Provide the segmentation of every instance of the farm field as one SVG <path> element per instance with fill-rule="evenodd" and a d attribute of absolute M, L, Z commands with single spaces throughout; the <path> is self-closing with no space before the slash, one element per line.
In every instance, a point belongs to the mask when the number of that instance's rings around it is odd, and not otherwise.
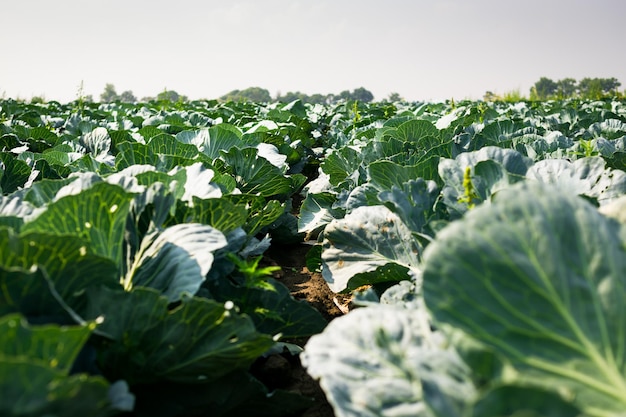
<path fill-rule="evenodd" d="M 200 101 L 185 102 L 30 104 L 0 100 L 0 413 L 4 416 L 408 416 L 442 417 L 531 416 L 623 416 L 626 402 L 626 100 L 590 99 L 508 102 L 473 101 L 423 103 L 346 101 L 335 105 Z"/>

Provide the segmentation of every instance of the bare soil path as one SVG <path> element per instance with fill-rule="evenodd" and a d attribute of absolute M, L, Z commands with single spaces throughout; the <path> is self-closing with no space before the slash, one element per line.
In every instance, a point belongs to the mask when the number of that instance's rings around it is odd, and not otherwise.
<path fill-rule="evenodd" d="M 284 246 L 273 246 L 266 253 L 266 261 L 271 264 L 281 266 L 281 270 L 274 275 L 281 282 L 289 288 L 294 298 L 306 301 L 319 311 L 325 319 L 329 321 L 343 314 L 334 302 L 337 295 L 330 290 L 320 273 L 315 273 L 308 270 L 306 266 L 306 255 L 312 246 L 303 243 Z M 305 371 L 297 357 L 277 355 L 269 358 L 257 368 L 257 374 L 267 385 L 300 393 L 305 396 L 314 398 L 314 405 L 301 414 L 293 417 L 334 417 L 334 413 L 318 383 Z M 306 339 L 293 341 L 302 347 L 306 343 Z"/>

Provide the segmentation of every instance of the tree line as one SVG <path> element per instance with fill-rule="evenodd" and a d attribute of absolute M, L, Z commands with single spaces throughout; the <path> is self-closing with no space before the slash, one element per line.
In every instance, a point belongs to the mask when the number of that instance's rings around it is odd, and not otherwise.
<path fill-rule="evenodd" d="M 364 102 L 371 102 L 374 98 L 373 94 L 368 90 L 362 87 L 350 91 L 346 89 L 338 94 L 317 94 L 309 95 L 296 91 L 283 94 L 279 93 L 273 98 L 268 90 L 260 87 L 250 87 L 242 90 L 233 90 L 219 98 L 220 101 L 241 101 L 264 102 L 280 101 L 281 102 L 290 102 L 297 99 L 307 103 L 332 104 L 342 100 L 356 100 Z M 138 101 L 135 95 L 129 90 L 118 94 L 113 84 L 107 83 L 100 97 L 101 102 L 109 103 L 117 101 L 133 103 Z M 175 91 L 166 89 L 155 97 L 144 97 L 140 101 L 188 101 L 187 97 L 179 94 Z M 397 93 L 393 93 L 388 100 L 392 101 L 402 99 Z"/>
<path fill-rule="evenodd" d="M 609 97 L 625 98 L 626 90 L 622 92 L 618 90 L 621 84 L 615 77 L 607 78 L 584 78 L 578 81 L 573 78 L 565 78 L 555 81 L 547 77 L 541 77 L 530 89 L 530 95 L 528 99 L 517 89 L 500 95 L 488 90 L 483 96 L 484 101 L 501 101 L 516 102 L 524 100 L 543 100 L 573 98 L 590 99 L 594 100 Z M 342 91 L 338 94 L 315 94 L 309 95 L 298 91 L 281 94 L 279 91 L 273 98 L 268 90 L 260 87 L 251 87 L 241 90 L 233 90 L 217 99 L 221 101 L 283 102 L 287 103 L 298 99 L 305 103 L 318 104 L 334 104 L 342 100 L 351 101 L 370 102 L 374 100 L 373 94 L 364 87 Z M 155 96 L 138 99 L 130 89 L 118 94 L 113 84 L 107 83 L 99 98 L 100 102 L 109 103 L 118 101 L 130 103 L 154 101 L 184 102 L 188 101 L 188 97 L 173 90 L 165 89 Z M 399 94 L 394 92 L 381 101 L 386 102 L 393 102 L 404 101 Z M 83 95 L 82 81 L 78 95 L 80 100 L 86 102 L 94 102 L 93 95 Z M 46 101 L 44 97 L 33 97 L 31 103 L 42 103 Z"/>
<path fill-rule="evenodd" d="M 318 94 L 308 95 L 299 91 L 293 92 L 288 92 L 284 94 L 278 93 L 275 98 L 272 98 L 268 90 L 257 87 L 251 87 L 243 90 L 234 90 L 225 95 L 221 96 L 219 100 L 226 101 L 244 101 L 267 102 L 275 101 L 282 102 L 290 102 L 298 99 L 306 103 L 319 104 L 332 104 L 342 100 L 355 100 L 363 102 L 371 102 L 374 98 L 373 94 L 362 86 L 351 91 L 345 90 L 337 94 Z"/>
<path fill-rule="evenodd" d="M 100 102 L 109 103 L 117 101 L 124 102 L 133 103 L 138 101 L 133 92 L 129 90 L 125 91 L 120 94 L 117 93 L 114 85 L 110 83 L 107 83 L 102 94 L 100 96 Z M 188 100 L 187 96 L 181 95 L 173 90 L 165 89 L 155 97 L 144 97 L 140 100 L 144 102 L 157 100 L 158 101 L 171 101 L 175 102 L 180 101 L 186 101 Z"/>
<path fill-rule="evenodd" d="M 566 78 L 555 81 L 546 77 L 542 77 L 530 88 L 530 100 L 560 99 L 577 97 L 587 99 L 600 99 L 605 97 L 621 95 L 618 89 L 622 84 L 615 78 L 584 78 L 579 81 L 572 78 Z"/>

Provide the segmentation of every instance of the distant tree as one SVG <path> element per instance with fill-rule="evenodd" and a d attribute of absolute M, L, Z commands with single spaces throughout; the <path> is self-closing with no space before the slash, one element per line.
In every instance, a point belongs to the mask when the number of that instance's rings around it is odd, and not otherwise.
<path fill-rule="evenodd" d="M 123 92 L 119 95 L 119 100 L 123 102 L 132 103 L 137 102 L 137 99 L 132 92 L 133 91 L 128 90 Z"/>
<path fill-rule="evenodd" d="M 108 82 L 105 86 L 104 90 L 100 97 L 101 102 L 108 103 L 114 102 L 115 101 L 119 99 L 119 97 L 117 93 L 116 92 L 114 85 Z"/>
<path fill-rule="evenodd" d="M 395 92 L 391 92 L 393 93 L 390 93 L 387 100 L 390 102 L 398 102 L 403 100 L 399 93 Z"/>
<path fill-rule="evenodd" d="M 336 102 L 340 100 L 355 100 L 363 102 L 371 102 L 374 97 L 372 93 L 368 90 L 362 87 L 360 87 L 352 91 L 346 90 L 342 91 L 337 95 L 327 95 L 329 102 Z"/>
<path fill-rule="evenodd" d="M 187 96 L 181 95 L 175 91 L 174 90 L 170 90 L 164 89 L 164 91 L 163 91 L 157 95 L 156 100 L 161 101 L 169 101 L 173 102 L 182 101 L 187 101 Z"/>
<path fill-rule="evenodd" d="M 272 101 L 271 95 L 268 90 L 258 87 L 250 87 L 243 90 L 233 90 L 220 98 L 220 100 L 225 101 L 241 101 L 264 102 L 268 102 Z"/>
<path fill-rule="evenodd" d="M 512 103 L 516 103 L 525 100 L 525 98 L 521 93 L 519 89 L 515 89 L 517 90 L 511 90 L 504 93 L 502 97 L 502 101 Z"/>
<path fill-rule="evenodd" d="M 314 95 L 309 96 L 307 100 L 307 102 L 311 103 L 312 104 L 324 104 L 328 103 L 328 95 L 316 94 L 312 94 Z"/>
<path fill-rule="evenodd" d="M 555 82 L 543 76 L 539 81 L 535 83 L 531 89 L 531 99 L 536 100 L 543 100 L 553 98 L 563 99 L 564 98 L 579 97 L 585 99 L 600 99 L 604 97 L 619 96 L 623 95 L 619 90 L 621 83 L 615 78 L 584 78 L 578 82 L 572 78 L 565 78 Z"/>
<path fill-rule="evenodd" d="M 556 82 L 557 86 L 556 93 L 559 98 L 568 98 L 573 97 L 576 93 L 577 87 L 577 83 L 575 79 L 571 78 L 565 78 Z"/>
<path fill-rule="evenodd" d="M 544 100 L 555 94 L 557 90 L 557 83 L 550 79 L 546 77 L 541 77 L 534 85 L 531 89 L 531 97 L 535 97 L 539 99 Z"/>
<path fill-rule="evenodd" d="M 42 104 L 46 102 L 45 98 L 42 94 L 42 96 L 33 96 L 30 101 L 31 104 Z"/>
<path fill-rule="evenodd" d="M 304 103 L 317 104 L 325 104 L 329 102 L 329 95 L 317 94 L 309 95 L 298 91 L 294 92 L 288 92 L 283 95 L 277 93 L 276 101 L 287 103 L 291 102 L 295 100 L 300 100 Z"/>
<path fill-rule="evenodd" d="M 369 102 L 373 101 L 374 97 L 372 93 L 368 90 L 362 87 L 361 87 L 354 90 L 353 89 L 352 95 L 352 99 L 364 102 Z"/>
<path fill-rule="evenodd" d="M 298 91 L 294 92 L 288 92 L 283 95 L 277 94 L 276 101 L 287 103 L 291 102 L 298 99 L 302 100 L 304 102 L 308 102 L 309 97 L 305 94 L 302 93 Z"/>
<path fill-rule="evenodd" d="M 612 77 L 613 78 L 585 78 L 580 81 L 579 85 L 579 89 L 581 96 L 592 98 L 601 98 L 602 96 L 613 95 L 617 93 L 621 83 L 616 78 Z"/>
<path fill-rule="evenodd" d="M 602 96 L 602 84 L 599 78 L 583 78 L 579 83 L 578 87 L 580 96 L 587 99 L 600 99 Z"/>
<path fill-rule="evenodd" d="M 338 95 L 333 96 L 333 100 L 335 101 L 342 100 L 348 100 L 352 99 L 352 96 L 349 90 L 343 90 L 345 91 L 341 91 Z"/>
<path fill-rule="evenodd" d="M 498 95 L 491 91 L 486 91 L 483 96 L 483 100 L 486 101 L 496 101 L 500 99 L 500 98 Z"/>
<path fill-rule="evenodd" d="M 616 93 L 618 92 L 618 88 L 621 86 L 621 82 L 620 82 L 615 78 L 614 77 L 607 79 L 603 79 L 602 87 L 604 92 L 609 93 Z"/>

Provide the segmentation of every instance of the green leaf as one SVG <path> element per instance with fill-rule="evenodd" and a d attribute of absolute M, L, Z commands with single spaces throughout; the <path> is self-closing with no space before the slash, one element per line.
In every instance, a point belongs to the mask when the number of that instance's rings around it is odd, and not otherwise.
<path fill-rule="evenodd" d="M 89 189 L 83 191 L 76 195 L 69 195 L 58 200 L 48 206 L 47 210 L 34 220 L 24 225 L 22 231 L 44 232 L 57 235 L 74 235 L 87 241 L 90 248 L 95 254 L 109 258 L 121 266 L 122 260 L 122 244 L 131 200 L 133 196 L 118 186 L 105 183 L 98 183 Z"/>
<path fill-rule="evenodd" d="M 321 168 L 325 174 L 329 175 L 330 183 L 336 186 L 338 185 L 359 170 L 362 160 L 358 152 L 351 148 L 345 147 L 334 151 L 321 163 Z M 358 185 L 356 181 L 354 185 Z"/>
<path fill-rule="evenodd" d="M 169 227 L 162 231 L 149 234 L 143 239 L 132 268 L 128 271 L 124 281 L 125 289 L 130 290 L 139 286 L 154 288 L 167 297 L 170 302 L 179 301 L 183 293 L 195 294 L 211 268 L 214 257 L 213 252 L 225 246 L 227 242 L 223 234 L 218 230 L 210 226 L 194 223 L 184 223 Z"/>
<path fill-rule="evenodd" d="M 57 236 L 44 233 L 28 233 L 17 236 L 8 229 L 0 229 L 0 251 L 3 255 L 0 259 L 0 314 L 8 312 L 20 312 L 29 318 L 57 316 L 65 316 L 65 311 L 51 291 L 50 285 L 67 304 L 74 305 L 74 296 L 90 286 L 117 286 L 119 281 L 118 268 L 111 260 L 92 254 L 84 241 L 73 236 Z"/>
<path fill-rule="evenodd" d="M 420 178 L 420 170 L 415 166 L 398 164 L 390 161 L 381 160 L 372 163 L 368 165 L 367 170 L 371 182 L 373 183 L 382 190 L 390 190 L 395 186 L 400 187 L 406 182 Z"/>
<path fill-rule="evenodd" d="M 92 131 L 84 135 L 80 138 L 80 142 L 87 150 L 87 151 L 93 155 L 94 159 L 100 161 L 109 154 L 111 148 L 112 142 L 111 138 L 107 130 L 103 127 L 97 127 Z"/>
<path fill-rule="evenodd" d="M 206 224 L 215 228 L 226 234 L 244 225 L 248 217 L 248 213 L 244 205 L 235 204 L 225 198 L 217 198 L 201 199 L 193 196 L 193 203 L 192 207 L 185 205 L 177 205 L 176 220 L 178 223 L 191 222 Z"/>
<path fill-rule="evenodd" d="M 185 191 L 180 200 L 186 201 L 193 204 L 193 198 L 196 197 L 204 199 L 211 198 L 218 198 L 223 195 L 219 186 L 212 183 L 215 174 L 213 170 L 204 168 L 201 163 L 195 163 L 184 168 L 186 179 L 184 185 L 184 189 Z"/>
<path fill-rule="evenodd" d="M 240 129 L 234 126 L 222 123 L 211 127 L 207 129 L 193 130 L 186 130 L 176 134 L 176 139 L 182 143 L 195 145 L 199 151 L 203 153 L 212 159 L 216 159 L 221 155 L 221 151 L 227 151 L 236 146 L 248 145 L 242 139 L 242 133 Z"/>
<path fill-rule="evenodd" d="M 109 386 L 105 378 L 82 375 L 67 376 L 80 351 L 94 329 L 95 325 L 63 327 L 57 325 L 29 326 L 19 314 L 0 317 L 0 392 L 0 414 L 4 416 L 30 416 L 34 417 L 44 415 L 83 416 L 88 415 L 101 416 L 110 415 L 110 406 L 107 396 Z"/>
<path fill-rule="evenodd" d="M 135 142 L 123 142 L 118 144 L 117 143 L 118 152 L 115 158 L 115 167 L 118 172 L 133 165 L 157 165 L 158 158 L 150 147 L 141 143 Z"/>
<path fill-rule="evenodd" d="M 292 183 L 289 177 L 283 175 L 282 171 L 264 158 L 259 157 L 255 148 L 246 148 L 241 150 L 233 147 L 227 152 L 223 152 L 222 156 L 228 165 L 232 168 L 234 176 L 240 189 L 243 193 L 256 194 L 267 197 L 284 194 L 284 195 L 292 194 Z"/>
<path fill-rule="evenodd" d="M 91 334 L 95 325 L 63 327 L 53 324 L 31 327 L 27 323 L 19 314 L 13 314 L 0 317 L 0 332 L 3 336 L 0 340 L 0 357 L 24 357 L 35 362 L 46 364 L 50 367 L 66 374 L 69 372 L 75 359 Z"/>
<path fill-rule="evenodd" d="M 186 383 L 199 383 L 215 380 L 233 371 L 247 369 L 255 359 L 273 345 L 271 337 L 257 332 L 252 321 L 247 316 L 242 316 L 214 301 L 193 297 L 183 297 L 180 305 L 172 309 L 168 307 L 168 299 L 152 289 L 137 288 L 131 292 L 115 291 L 104 288 L 87 290 L 89 306 L 83 315 L 89 319 L 103 315 L 105 319 L 98 330 L 109 336 L 110 343 L 104 342 L 100 350 L 101 365 L 104 373 L 110 380 L 125 379 L 132 385 L 143 382 L 151 383 L 165 380 Z"/>
<path fill-rule="evenodd" d="M 5 152 L 0 152 L 0 178 L 0 191 L 5 194 L 11 193 L 17 190 L 27 182 L 31 174 L 31 168 L 24 162 L 18 159 L 12 154 Z"/>
<path fill-rule="evenodd" d="M 494 147 L 486 147 L 477 151 L 461 153 L 454 160 L 448 159 L 442 159 L 439 163 L 439 175 L 445 183 L 442 193 L 444 202 L 453 217 L 458 217 L 467 211 L 468 204 L 458 200 L 464 196 L 466 189 L 464 181 L 467 167 L 471 169 L 471 181 L 481 200 L 476 202 L 484 201 L 497 191 L 523 179 L 528 169 L 532 164 L 532 160 L 513 150 Z"/>
<path fill-rule="evenodd" d="M 618 223 L 604 217 L 591 205 L 579 198 L 556 188 L 536 183 L 523 183 L 498 193 L 491 205 L 478 207 L 440 232 L 434 242 L 426 250 L 423 276 L 426 302 L 437 321 L 455 326 L 493 349 L 517 368 L 520 380 L 563 392 L 589 415 L 615 415 L 626 408 L 626 352 L 624 346 L 626 323 L 626 311 L 623 300 L 626 295 L 626 272 L 625 233 Z"/>
<path fill-rule="evenodd" d="M 82 417 L 86 416 L 103 417 L 118 414 L 111 411 L 111 406 L 107 397 L 109 387 L 108 383 L 104 378 L 97 376 L 78 375 L 68 376 L 54 369 L 40 363 L 32 362 L 22 358 L 5 358 L 0 356 L 0 415 L 7 416 L 34 417 L 47 416 Z"/>
<path fill-rule="evenodd" d="M 475 395 L 475 389 L 469 377 L 469 370 L 454 350 L 445 346 L 444 340 L 431 330 L 425 310 L 409 310 L 393 306 L 378 305 L 354 310 L 345 316 L 334 319 L 322 333 L 311 337 L 301 355 L 303 364 L 314 378 L 319 378 L 322 387 L 337 416 L 388 416 L 461 417 L 467 404 Z M 443 409 L 447 414 L 440 414 Z"/>
<path fill-rule="evenodd" d="M 298 231 L 311 233 L 319 230 L 335 219 L 342 218 L 346 212 L 342 209 L 332 207 L 337 200 L 336 196 L 330 193 L 322 193 L 314 194 L 308 193 L 301 206 L 298 221 Z"/>
<path fill-rule="evenodd" d="M 37 207 L 41 207 L 53 201 L 58 191 L 73 181 L 73 179 L 64 179 L 58 180 L 44 179 L 36 182 L 29 188 L 25 195 L 24 200 L 29 202 Z"/>
<path fill-rule="evenodd" d="M 325 227 L 322 256 L 323 264 L 323 277 L 328 283 L 332 291 L 339 292 L 352 287 L 349 282 L 355 275 L 374 271 L 379 267 L 392 263 L 402 267 L 399 272 L 396 268 L 389 278 L 395 280 L 404 278 L 408 279 L 411 273 L 415 273 L 418 269 L 421 246 L 413 237 L 411 232 L 398 216 L 383 206 L 366 206 L 357 208 L 340 220 L 334 220 Z"/>
<path fill-rule="evenodd" d="M 479 135 L 482 138 L 490 145 L 502 145 L 514 138 L 517 137 L 535 132 L 534 128 L 525 126 L 522 122 L 507 119 L 503 120 L 497 120 L 491 123 L 487 124 Z"/>
<path fill-rule="evenodd" d="M 164 133 L 153 136 L 147 143 L 148 147 L 156 154 L 169 155 L 190 159 L 194 159 L 199 153 L 198 149 L 195 145 L 183 143 L 175 138 L 174 136 Z"/>
<path fill-rule="evenodd" d="M 378 200 L 391 210 L 396 213 L 409 228 L 413 233 L 423 233 L 428 222 L 433 213 L 433 207 L 438 197 L 438 190 L 435 183 L 432 181 L 427 182 L 420 178 L 416 180 L 409 180 L 405 183 L 398 186 L 393 186 L 390 190 L 382 191 L 378 194 Z"/>
<path fill-rule="evenodd" d="M 276 200 L 267 201 L 264 197 L 247 194 L 232 194 L 224 197 L 238 206 L 244 206 L 248 208 L 248 216 L 244 228 L 249 236 L 254 236 L 264 227 L 270 225 L 278 219 L 285 211 L 285 205 Z"/>
<path fill-rule="evenodd" d="M 439 137 L 440 133 L 438 129 L 430 122 L 426 120 L 409 120 L 398 126 L 396 130 L 396 136 L 405 142 L 412 142 L 418 144 L 428 137 Z"/>
<path fill-rule="evenodd" d="M 254 321 L 256 329 L 261 332 L 272 335 L 281 334 L 283 338 L 289 338 L 304 337 L 319 333 L 323 330 L 327 323 L 320 313 L 308 303 L 294 299 L 285 285 L 271 278 L 263 278 L 264 283 L 268 285 L 270 289 L 257 288 L 248 286 L 236 286 L 228 280 L 210 280 L 205 284 L 211 293 L 215 296 L 217 300 L 225 302 L 231 300 L 240 306 L 241 312 L 247 314 Z"/>
<path fill-rule="evenodd" d="M 35 207 L 23 199 L 21 193 L 14 193 L 9 196 L 0 196 L 0 226 L 6 226 L 12 228 L 16 231 L 19 231 L 26 220 L 36 215 L 37 211 Z"/>
<path fill-rule="evenodd" d="M 565 400 L 556 393 L 535 387 L 531 387 L 511 385 L 501 385 L 489 390 L 475 405 L 472 411 L 471 417 L 515 417 L 519 416 L 530 417 L 568 417 L 582 415 L 581 410 Z"/>
<path fill-rule="evenodd" d="M 531 167 L 526 174 L 527 178 L 557 185 L 561 190 L 565 190 L 574 195 L 583 195 L 595 198 L 601 206 L 609 203 L 626 194 L 626 172 L 606 168 L 606 162 L 600 157 L 585 157 L 572 162 L 562 159 L 551 159 L 540 161 Z"/>

